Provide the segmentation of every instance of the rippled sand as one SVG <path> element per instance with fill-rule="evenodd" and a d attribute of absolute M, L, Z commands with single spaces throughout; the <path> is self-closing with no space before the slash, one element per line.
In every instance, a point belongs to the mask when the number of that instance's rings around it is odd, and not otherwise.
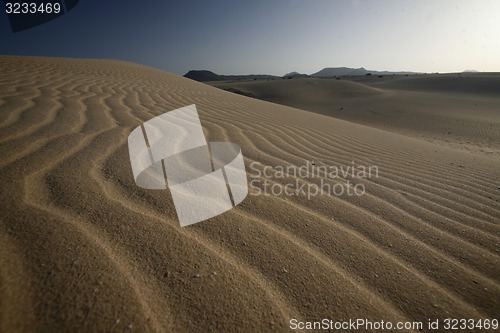
<path fill-rule="evenodd" d="M 500 162 L 498 155 L 446 146 L 419 132 L 419 138 L 322 115 L 241 96 L 155 69 L 122 61 L 1 56 L 0 61 L 0 179 L 1 183 L 0 244 L 0 331 L 117 331 L 197 332 L 216 331 L 288 331 L 290 318 L 302 320 L 365 318 L 395 322 L 444 318 L 492 318 L 500 314 Z M 179 226 L 169 191 L 144 190 L 134 184 L 126 140 L 133 128 L 157 115 L 195 102 L 208 141 L 230 141 L 241 145 L 250 179 L 285 185 L 290 182 L 309 185 L 324 182 L 333 185 L 342 181 L 328 177 L 256 179 L 263 166 L 301 166 L 314 161 L 316 166 L 377 165 L 379 177 L 355 179 L 367 189 L 363 196 L 334 195 L 312 196 L 255 196 L 256 188 L 250 187 L 250 195 L 235 209 L 204 222 L 184 228 Z M 371 94 L 380 103 L 378 88 L 359 88 L 362 100 L 369 107 Z M 499 122 L 498 114 L 484 122 Z"/>

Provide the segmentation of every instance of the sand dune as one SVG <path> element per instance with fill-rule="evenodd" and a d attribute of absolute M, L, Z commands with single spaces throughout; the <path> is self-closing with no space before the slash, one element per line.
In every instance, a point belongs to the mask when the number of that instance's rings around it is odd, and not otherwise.
<path fill-rule="evenodd" d="M 363 318 L 396 322 L 451 318 L 496 318 L 500 309 L 500 192 L 499 155 L 450 148 L 431 139 L 423 140 L 327 116 L 244 97 L 145 66 L 118 61 L 1 56 L 0 61 L 0 178 L 2 183 L 0 233 L 0 331 L 146 331 L 204 332 L 209 331 L 288 331 L 290 318 L 306 321 L 323 319 L 344 320 Z M 301 166 L 313 162 L 317 166 L 377 165 L 380 174 L 377 178 L 356 179 L 367 188 L 364 195 L 285 196 L 255 195 L 258 188 L 250 187 L 250 195 L 235 209 L 204 222 L 180 229 L 169 191 L 144 190 L 134 184 L 126 140 L 131 130 L 152 117 L 195 102 L 208 141 L 230 141 L 241 145 L 250 181 L 266 166 Z M 326 84 L 344 89 L 330 97 L 361 106 L 372 98 L 374 104 L 401 99 L 387 87 L 331 80 Z M 322 176 L 309 178 L 293 177 L 268 179 L 271 184 L 337 184 L 343 181 Z M 477 121 L 498 128 L 498 118 L 490 108 L 496 96 L 480 105 Z M 452 108 L 459 104 L 443 93 L 424 103 Z M 482 127 L 466 133 L 480 144 L 491 134 Z M 329 90 L 313 79 L 310 90 L 326 95 Z M 419 116 L 430 127 L 438 120 Z M 451 120 L 439 126 L 458 127 Z M 477 117 L 461 121 L 464 128 Z M 290 80 L 290 88 L 300 80 Z"/>
<path fill-rule="evenodd" d="M 231 89 L 260 99 L 315 112 L 417 138 L 446 146 L 489 156 L 500 157 L 500 97 L 498 93 L 500 85 L 500 74 L 494 73 L 478 74 L 474 73 L 416 76 L 385 76 L 381 78 L 377 76 L 345 77 L 338 79 L 327 79 L 307 78 L 288 80 L 234 82 L 212 82 L 211 84 L 223 89 Z"/>

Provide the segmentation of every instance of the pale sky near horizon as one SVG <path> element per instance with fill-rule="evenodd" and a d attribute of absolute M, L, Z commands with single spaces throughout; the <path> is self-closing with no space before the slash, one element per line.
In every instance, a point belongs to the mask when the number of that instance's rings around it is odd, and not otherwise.
<path fill-rule="evenodd" d="M 464 70 L 495 71 L 500 72 L 500 0 L 401 0 L 369 1 L 365 0 L 339 1 L 327 0 L 179 1 L 80 0 L 79 4 L 71 11 L 52 21 L 25 31 L 11 33 L 5 13 L 0 14 L 0 54 L 8 54 L 125 59 L 183 75 L 190 69 L 206 69 L 221 74 L 268 74 L 281 75 L 293 71 L 310 74 L 327 67 L 364 67 L 371 70 L 434 72 L 460 72 Z"/>

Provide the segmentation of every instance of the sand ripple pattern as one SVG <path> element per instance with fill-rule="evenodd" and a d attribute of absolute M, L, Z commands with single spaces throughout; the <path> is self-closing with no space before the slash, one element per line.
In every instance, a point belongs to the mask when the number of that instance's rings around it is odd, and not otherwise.
<path fill-rule="evenodd" d="M 2 209 L 0 223 L 0 332 L 58 331 L 85 332 L 91 331 L 192 332 L 221 331 L 287 331 L 291 317 L 301 320 L 362 318 L 390 321 L 425 321 L 440 318 L 492 318 L 500 314 L 500 161 L 326 116 L 239 96 L 159 70 L 121 61 L 61 59 L 2 56 L 0 62 L 0 172 Z M 162 113 L 195 103 L 208 141 L 232 141 L 241 145 L 247 167 L 253 162 L 271 166 L 304 165 L 308 160 L 323 165 L 349 166 L 353 163 L 379 166 L 379 178 L 362 180 L 368 191 L 363 197 L 316 196 L 310 200 L 299 196 L 250 196 L 234 210 L 188 228 L 179 228 L 169 191 L 147 191 L 135 185 L 129 163 L 127 136 L 133 128 Z M 300 183 L 319 183 L 319 178 L 298 179 Z M 269 179 L 274 183 L 284 183 L 284 179 Z"/>

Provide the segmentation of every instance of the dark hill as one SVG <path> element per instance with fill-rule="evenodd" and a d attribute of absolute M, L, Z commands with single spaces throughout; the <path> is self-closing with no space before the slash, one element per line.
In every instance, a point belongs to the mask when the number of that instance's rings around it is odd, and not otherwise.
<path fill-rule="evenodd" d="M 269 75 L 219 75 L 213 72 L 206 70 L 191 70 L 183 76 L 200 82 L 215 81 L 229 81 L 233 80 L 237 81 L 242 80 L 258 80 L 273 79 L 277 79 L 281 77 Z"/>

